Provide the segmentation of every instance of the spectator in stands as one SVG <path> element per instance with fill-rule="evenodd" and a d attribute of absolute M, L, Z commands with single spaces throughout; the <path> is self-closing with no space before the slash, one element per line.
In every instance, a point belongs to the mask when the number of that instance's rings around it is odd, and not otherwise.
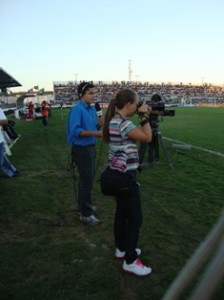
<path fill-rule="evenodd" d="M 70 145 L 72 145 L 72 149 L 71 153 L 73 162 L 77 165 L 79 176 L 78 197 L 77 201 L 78 203 L 78 212 L 80 216 L 80 220 L 87 224 L 94 225 L 100 224 L 101 222 L 95 215 L 96 207 L 93 206 L 91 194 L 95 172 L 95 161 L 96 151 L 95 149 L 96 137 L 102 137 L 102 132 L 98 130 L 100 126 L 95 107 L 91 106 L 94 100 L 94 87 L 92 83 L 84 82 L 78 86 L 78 94 L 79 100 L 69 113 L 67 124 L 67 140 Z"/>
<path fill-rule="evenodd" d="M 4 138 L 1 127 L 8 124 L 8 121 L 2 109 L 0 107 L 0 169 L 5 173 L 8 178 L 14 177 L 19 175 L 19 171 L 11 164 L 5 153 L 4 144 Z"/>

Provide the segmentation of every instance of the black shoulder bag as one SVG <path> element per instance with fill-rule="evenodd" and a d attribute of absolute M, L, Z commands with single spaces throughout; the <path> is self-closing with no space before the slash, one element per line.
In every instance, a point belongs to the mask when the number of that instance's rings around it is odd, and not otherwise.
<path fill-rule="evenodd" d="M 103 172 L 101 175 L 100 180 L 101 190 L 104 195 L 113 196 L 127 196 L 131 195 L 136 187 L 136 183 L 135 176 L 128 172 L 124 173 L 122 173 L 116 170 L 110 169 L 108 166 Z"/>

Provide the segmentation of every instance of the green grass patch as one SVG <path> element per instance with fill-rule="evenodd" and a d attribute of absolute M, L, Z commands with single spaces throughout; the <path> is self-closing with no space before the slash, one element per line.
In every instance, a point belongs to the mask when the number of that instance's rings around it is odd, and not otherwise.
<path fill-rule="evenodd" d="M 143 214 L 143 223 L 140 234 L 139 246 L 142 250 L 142 260 L 153 268 L 152 275 L 143 279 L 121 273 L 121 263 L 113 259 L 114 247 L 113 234 L 114 202 L 113 198 L 103 196 L 100 191 L 99 184 L 95 183 L 93 193 L 93 199 L 98 208 L 98 215 L 104 223 L 97 227 L 90 227 L 82 224 L 75 212 L 74 182 L 69 168 L 70 156 L 70 149 L 66 142 L 66 122 L 68 110 L 55 109 L 49 123 L 49 127 L 44 128 L 41 122 L 37 120 L 32 122 L 16 121 L 16 130 L 22 136 L 12 149 L 13 155 L 9 158 L 21 172 L 21 176 L 13 179 L 5 179 L 3 174 L 0 175 L 0 240 L 1 244 L 0 261 L 0 279 L 1 299 L 73 299 L 80 300 L 123 299 L 133 300 L 142 299 L 159 300 L 192 254 L 215 224 L 222 210 L 224 193 L 223 178 L 224 158 L 195 149 L 178 151 L 172 148 L 171 142 L 166 141 L 167 150 L 174 165 L 174 170 L 170 170 L 162 150 L 160 154 L 160 163 L 152 168 L 145 168 L 138 176 L 141 187 Z M 224 153 L 224 141 L 223 137 L 224 123 L 224 108 L 177 108 L 175 118 L 167 117 L 159 124 L 163 136 L 182 141 L 192 145 Z M 96 181 L 107 162 L 107 145 L 97 142 L 97 168 Z M 217 292 L 214 299 L 224 299 L 224 290 L 222 285 Z M 189 289 L 181 298 L 186 300 Z"/>

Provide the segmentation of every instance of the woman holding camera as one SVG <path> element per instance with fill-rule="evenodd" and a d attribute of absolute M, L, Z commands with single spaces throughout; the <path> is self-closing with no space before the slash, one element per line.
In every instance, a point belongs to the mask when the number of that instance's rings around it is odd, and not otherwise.
<path fill-rule="evenodd" d="M 138 107 L 138 97 L 135 91 L 128 89 L 123 89 L 118 92 L 115 98 L 110 101 L 105 117 L 103 132 L 103 138 L 105 142 L 109 143 L 109 169 L 116 170 L 122 174 L 129 173 L 135 178 L 139 164 L 137 141 L 148 143 L 151 141 L 152 135 L 151 129 L 149 123 L 149 116 L 150 110 L 149 106 L 144 104 Z M 139 276 L 144 276 L 151 273 L 151 268 L 144 266 L 138 257 L 141 253 L 141 250 L 137 248 L 138 239 L 140 227 L 142 223 L 142 215 L 139 185 L 135 180 L 134 190 L 131 195 L 116 197 L 116 209 L 114 223 L 114 234 L 116 250 L 115 251 L 115 257 L 120 259 L 124 258 L 123 266 L 123 270 Z M 140 127 L 136 127 L 132 121 L 128 120 L 128 117 L 133 116 L 136 111 L 140 112 L 139 116 L 140 120 Z"/>

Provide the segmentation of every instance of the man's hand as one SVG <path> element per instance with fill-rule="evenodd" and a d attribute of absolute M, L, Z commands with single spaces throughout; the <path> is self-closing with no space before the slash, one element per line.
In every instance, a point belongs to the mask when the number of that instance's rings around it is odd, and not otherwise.
<path fill-rule="evenodd" d="M 151 109 L 152 108 L 147 105 L 148 104 L 143 104 L 138 108 L 138 112 L 142 113 L 146 113 L 144 112 L 149 113 L 150 113 Z"/>
<path fill-rule="evenodd" d="M 103 127 L 104 123 L 104 116 L 103 116 L 99 118 L 99 124 L 101 128 Z"/>
<path fill-rule="evenodd" d="M 102 131 L 97 131 L 96 134 L 97 132 L 96 137 L 102 137 Z"/>
<path fill-rule="evenodd" d="M 154 115 L 159 115 L 157 116 L 163 115 L 163 111 L 155 110 L 153 110 L 152 113 Z"/>
<path fill-rule="evenodd" d="M 8 120 L 7 119 L 3 119 L 1 120 L 0 121 L 0 126 L 3 126 L 8 124 Z"/>

